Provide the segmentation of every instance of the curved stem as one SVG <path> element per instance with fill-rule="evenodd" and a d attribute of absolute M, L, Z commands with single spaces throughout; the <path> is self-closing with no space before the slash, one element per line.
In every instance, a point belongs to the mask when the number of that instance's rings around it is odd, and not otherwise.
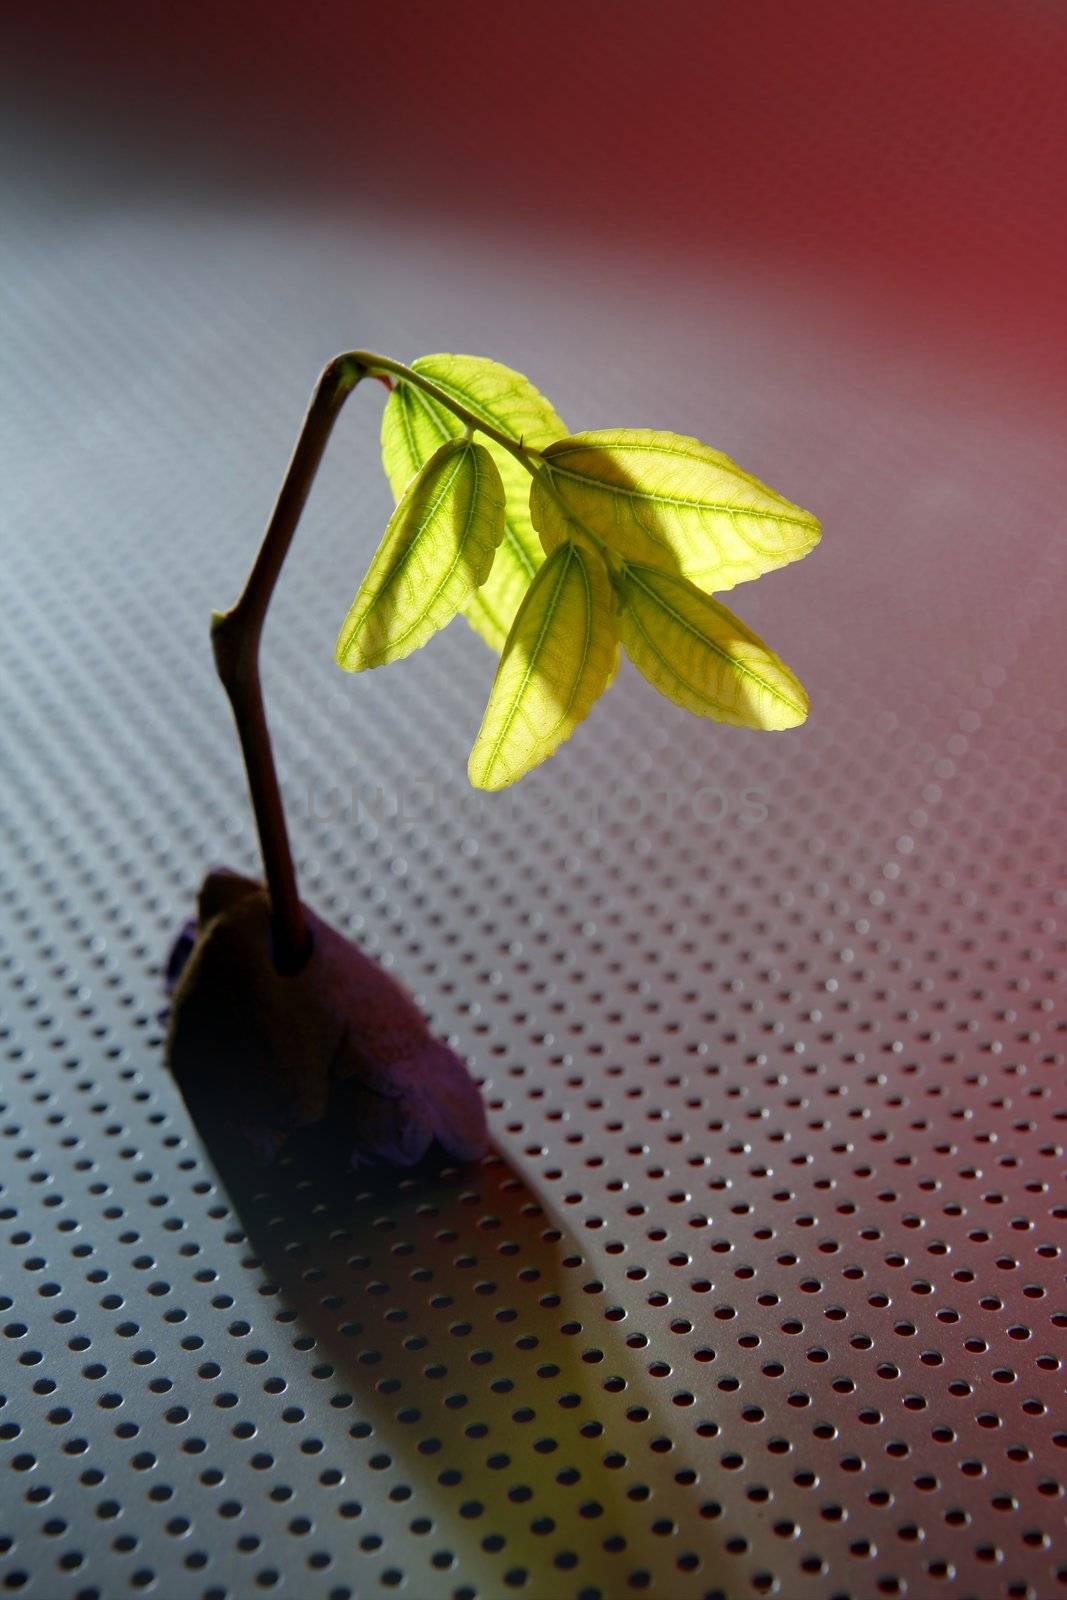
<path fill-rule="evenodd" d="M 345 400 L 363 377 L 391 375 L 420 388 L 472 430 L 480 431 L 515 456 L 530 473 L 537 473 L 538 454 L 471 411 L 417 371 L 393 359 L 360 350 L 337 356 L 323 371 L 315 391 L 272 516 L 239 600 L 227 612 L 213 614 L 211 636 L 217 670 L 231 704 L 244 759 L 271 906 L 271 925 L 274 963 L 282 974 L 299 972 L 309 953 L 309 936 L 299 893 L 267 721 L 259 672 L 259 650 L 267 609 L 331 433 Z"/>
<path fill-rule="evenodd" d="M 536 462 L 538 454 L 456 400 L 434 382 L 412 368 L 390 358 L 364 351 L 354 351 L 341 358 L 355 363 L 365 372 L 372 374 L 389 374 L 420 389 L 448 410 L 470 429 L 480 431 L 514 456 L 532 474 L 537 471 Z"/>
<path fill-rule="evenodd" d="M 334 424 L 347 397 L 366 373 L 366 366 L 355 356 L 343 355 L 331 362 L 320 377 L 272 516 L 240 598 L 229 611 L 213 615 L 211 634 L 216 668 L 231 703 L 245 763 L 270 900 L 274 965 L 288 975 L 299 971 L 309 954 L 309 933 L 300 900 L 264 706 L 259 671 L 259 647 L 267 609 Z"/>
<path fill-rule="evenodd" d="M 581 530 L 610 563 L 611 553 L 604 541 L 566 506 L 555 488 L 538 451 L 524 445 L 457 401 L 433 381 L 414 369 L 390 358 L 366 351 L 353 351 L 347 357 L 372 375 L 389 374 L 420 389 L 447 409 L 465 425 L 468 437 L 475 431 L 480 431 L 515 456 L 533 477 L 538 478 L 546 492 L 555 502 L 563 516 Z"/>

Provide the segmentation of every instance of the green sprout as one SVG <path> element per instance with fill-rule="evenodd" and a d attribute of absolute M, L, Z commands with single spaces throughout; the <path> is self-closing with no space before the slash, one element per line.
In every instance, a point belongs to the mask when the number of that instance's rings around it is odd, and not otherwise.
<path fill-rule="evenodd" d="M 168 1064 L 201 1127 L 240 1139 L 266 1159 L 296 1130 L 321 1123 L 348 1139 L 351 1161 L 411 1165 L 436 1141 L 451 1159 L 477 1160 L 489 1146 L 485 1109 L 466 1063 L 440 1039 L 394 976 L 301 903 L 262 696 L 258 651 L 268 607 L 323 453 L 343 404 L 364 377 L 380 378 L 390 390 L 382 427 L 383 461 L 398 504 L 339 632 L 336 661 L 353 673 L 401 660 L 462 612 L 500 659 L 467 770 L 476 788 L 502 790 L 545 761 L 573 732 L 615 677 L 622 648 L 658 692 L 698 715 L 737 726 L 780 730 L 804 722 L 809 706 L 803 686 L 776 655 L 712 595 L 805 555 L 820 538 L 816 519 L 698 440 L 661 431 L 615 429 L 570 435 L 552 406 L 524 376 L 486 358 L 436 354 L 407 365 L 365 352 L 350 352 L 333 360 L 322 374 L 258 555 L 237 604 L 212 619 L 214 659 L 235 715 L 263 857 L 266 885 L 224 869 L 209 873 L 199 893 L 197 921 L 182 930 L 166 966 L 172 1001 L 166 1048 Z"/>
<path fill-rule="evenodd" d="M 584 719 L 616 674 L 621 646 L 655 690 L 694 714 L 735 726 L 778 731 L 804 722 L 809 702 L 801 683 L 772 650 L 713 595 L 802 557 L 819 542 L 819 521 L 717 451 L 693 438 L 655 430 L 616 428 L 570 435 L 550 402 L 521 374 L 487 358 L 447 354 L 424 356 L 410 365 L 359 350 L 334 359 L 321 377 L 271 523 L 241 599 L 212 626 L 216 660 L 237 720 L 263 852 L 272 909 L 273 948 L 279 971 L 297 971 L 308 949 L 259 685 L 258 648 L 266 609 L 333 424 L 346 398 L 366 376 L 381 379 L 390 390 L 382 425 L 382 459 L 398 504 L 339 633 L 335 658 L 353 673 L 395 662 L 425 644 L 460 612 L 500 658 L 467 771 L 474 787 L 501 791 L 552 755 Z"/>
<path fill-rule="evenodd" d="M 422 358 L 409 366 L 362 353 L 353 357 L 366 371 L 394 381 L 382 424 L 382 460 L 399 504 L 340 633 L 336 654 L 341 667 L 356 672 L 399 659 L 422 645 L 461 610 L 501 660 L 467 770 L 472 785 L 489 790 L 504 789 L 546 759 L 570 736 L 614 678 L 621 644 L 637 668 L 661 693 L 693 713 L 737 726 L 780 730 L 803 722 L 809 705 L 799 681 L 770 649 L 711 595 L 809 553 L 820 537 L 817 520 L 696 439 L 653 430 L 613 429 L 570 435 L 551 404 L 519 373 L 485 358 L 441 354 Z"/>

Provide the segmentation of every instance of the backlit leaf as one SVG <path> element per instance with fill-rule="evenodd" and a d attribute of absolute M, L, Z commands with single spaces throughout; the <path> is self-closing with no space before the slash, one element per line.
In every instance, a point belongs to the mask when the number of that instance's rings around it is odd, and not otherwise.
<path fill-rule="evenodd" d="M 504 788 L 550 756 L 584 718 L 612 678 L 617 662 L 617 627 L 609 576 L 600 555 L 575 543 L 561 544 L 539 569 L 518 612 L 506 642 L 482 724 L 469 760 L 469 779 L 475 787 L 492 790 Z"/>
<path fill-rule="evenodd" d="M 359 671 L 404 657 L 425 643 L 435 631 L 446 625 L 486 578 L 503 531 L 504 495 L 498 471 L 488 451 L 476 442 L 460 438 L 443 444 L 406 488 L 342 628 L 336 648 L 337 662 L 348 671 Z"/>
<path fill-rule="evenodd" d="M 626 563 L 614 580 L 622 604 L 619 626 L 624 647 L 638 669 L 657 690 L 690 712 L 736 726 L 770 730 L 790 728 L 806 720 L 809 700 L 801 684 L 783 662 L 731 612 L 687 581 L 655 568 Z"/>
<path fill-rule="evenodd" d="M 531 493 L 531 516 L 547 551 L 576 536 L 575 526 L 589 530 L 624 558 L 682 575 L 706 591 L 721 591 L 806 555 L 820 539 L 818 520 L 742 470 L 727 456 L 692 438 L 653 430 L 610 429 L 580 434 L 550 444 L 543 450 L 544 464 Z"/>
<path fill-rule="evenodd" d="M 539 450 L 567 431 L 552 406 L 522 374 L 487 358 L 441 354 L 420 358 L 411 365 L 474 414 L 515 439 Z M 488 578 L 466 606 L 467 618 L 489 645 L 499 652 L 530 581 L 544 557 L 529 515 L 530 474 L 512 455 L 491 441 L 485 441 L 501 475 L 506 495 L 505 533 Z M 463 433 L 463 425 L 448 409 L 413 385 L 398 380 L 386 406 L 382 426 L 382 461 L 397 499 L 413 475 L 443 441 Z"/>

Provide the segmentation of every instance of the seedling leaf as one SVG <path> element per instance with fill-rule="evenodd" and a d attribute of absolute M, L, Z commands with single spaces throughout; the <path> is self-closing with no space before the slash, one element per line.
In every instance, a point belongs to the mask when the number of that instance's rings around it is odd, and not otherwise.
<path fill-rule="evenodd" d="M 801 724 L 808 714 L 808 697 L 796 677 L 770 649 L 731 612 L 687 581 L 655 568 L 626 563 L 614 580 L 622 603 L 619 624 L 623 645 L 638 669 L 658 691 L 694 714 L 737 726 L 778 731 Z"/>
<path fill-rule="evenodd" d="M 470 757 L 468 775 L 475 788 L 502 790 L 549 757 L 574 731 L 613 677 L 618 657 L 617 628 L 609 575 L 599 554 L 572 542 L 560 545 L 537 572 L 508 635 L 479 734 Z"/>
<path fill-rule="evenodd" d="M 439 353 L 416 360 L 411 366 L 474 414 L 520 442 L 538 450 L 566 433 L 566 428 L 549 402 L 522 374 L 487 358 Z M 529 514 L 529 472 L 507 451 L 491 441 L 486 443 L 504 484 L 506 503 L 504 535 L 488 578 L 466 606 L 467 619 L 492 648 L 500 652 L 527 587 L 544 557 Z M 461 435 L 464 426 L 451 412 L 415 386 L 402 380 L 397 381 L 384 412 L 381 437 L 383 464 L 398 500 L 411 478 L 445 439 Z"/>
<path fill-rule="evenodd" d="M 349 672 L 380 666 L 410 654 L 450 621 L 487 577 L 504 527 L 504 492 L 496 466 L 486 447 L 462 437 L 442 444 L 407 486 L 341 630 L 336 647 L 337 662 Z"/>
<path fill-rule="evenodd" d="M 817 519 L 744 471 L 727 456 L 692 438 L 656 430 L 612 429 L 577 434 L 544 447 L 544 467 L 531 492 L 531 516 L 547 552 L 576 536 L 575 523 L 594 534 L 618 555 L 682 576 L 706 591 L 723 591 L 808 554 L 821 537 Z"/>

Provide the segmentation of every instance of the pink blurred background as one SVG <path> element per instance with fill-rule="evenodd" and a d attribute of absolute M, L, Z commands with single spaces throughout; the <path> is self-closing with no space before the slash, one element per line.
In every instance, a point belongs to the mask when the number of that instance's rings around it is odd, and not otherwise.
<path fill-rule="evenodd" d="M 45 4 L 10 11 L 5 22 L 6 102 L 19 130 L 11 139 L 74 188 L 102 183 L 131 197 L 163 187 L 223 196 L 325 198 L 340 216 L 370 200 L 390 214 L 413 212 L 490 222 L 541 249 L 557 234 L 625 254 L 635 248 L 699 274 L 704 258 L 729 259 L 744 271 L 817 278 L 833 292 L 863 295 L 924 334 L 1051 374 L 1060 357 L 1066 271 L 1067 11 L 1039 0 L 905 0 L 866 6 L 831 0 L 807 7 L 780 0 L 590 6 L 451 3 L 178 6 L 121 2 L 104 6 Z"/>

